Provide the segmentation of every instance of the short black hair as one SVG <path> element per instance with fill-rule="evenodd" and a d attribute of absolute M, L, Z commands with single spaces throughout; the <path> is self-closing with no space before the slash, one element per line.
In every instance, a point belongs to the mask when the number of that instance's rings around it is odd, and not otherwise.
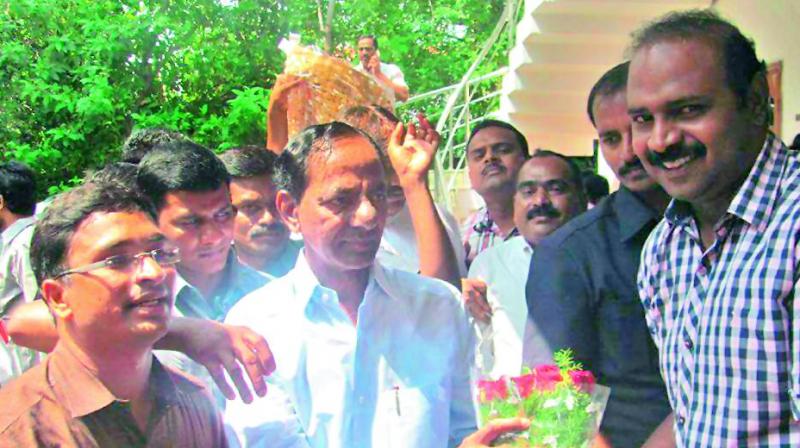
<path fill-rule="evenodd" d="M 587 113 L 592 124 L 596 126 L 593 110 L 594 103 L 597 96 L 610 96 L 625 91 L 627 83 L 630 61 L 626 61 L 617 65 L 602 75 L 592 88 L 589 95 L 587 103 Z"/>
<path fill-rule="evenodd" d="M 163 207 L 165 195 L 175 191 L 202 192 L 218 190 L 222 185 L 229 185 L 230 177 L 221 160 L 210 150 L 193 142 L 184 140 L 171 142 L 158 146 L 144 157 L 139 164 L 137 176 L 137 183 L 142 192 L 149 197 L 159 210 Z"/>
<path fill-rule="evenodd" d="M 152 202 L 141 194 L 132 184 L 125 185 L 119 182 L 106 183 L 100 182 L 87 182 L 57 196 L 42 214 L 35 225 L 30 248 L 31 264 L 38 284 L 41 285 L 44 280 L 55 276 L 66 269 L 64 261 L 74 234 L 79 225 L 94 212 L 143 212 L 155 222 L 157 214 Z"/>
<path fill-rule="evenodd" d="M 103 184 L 112 183 L 120 183 L 124 185 L 136 185 L 137 173 L 138 165 L 127 162 L 112 162 L 107 164 L 102 168 L 91 173 L 86 177 L 86 181 Z"/>
<path fill-rule="evenodd" d="M 798 133 L 794 138 L 789 148 L 795 150 L 800 150 L 800 133 Z"/>
<path fill-rule="evenodd" d="M 539 158 L 554 157 L 562 160 L 567 164 L 569 171 L 569 179 L 580 193 L 585 195 L 585 193 L 581 170 L 577 163 L 569 157 L 551 150 L 543 149 L 539 148 L 534 151 L 530 158 L 532 159 Z"/>
<path fill-rule="evenodd" d="M 129 163 L 138 164 L 145 155 L 159 145 L 175 141 L 186 140 L 187 138 L 179 132 L 162 128 L 141 128 L 133 131 L 123 144 L 122 149 L 121 161 Z"/>
<path fill-rule="evenodd" d="M 389 136 L 399 121 L 395 114 L 382 106 L 375 104 L 364 106 L 359 106 L 351 107 L 341 114 L 341 121 L 368 134 L 378 145 L 381 150 L 386 151 L 388 147 L 388 134 Z"/>
<path fill-rule="evenodd" d="M 227 150 L 219 156 L 230 176 L 235 179 L 240 178 L 247 178 L 259 176 L 272 176 L 274 171 L 276 160 L 278 156 L 273 152 L 265 148 L 253 145 L 235 147 Z"/>
<path fill-rule="evenodd" d="M 598 174 L 591 171 L 587 171 L 583 173 L 583 186 L 588 200 L 593 203 L 597 203 L 601 199 L 609 195 L 610 189 L 609 184 L 606 178 Z"/>
<path fill-rule="evenodd" d="M 365 34 L 359 36 L 356 41 L 357 42 L 363 39 L 371 39 L 376 50 L 379 48 L 378 39 L 373 35 L 369 34 Z"/>
<path fill-rule="evenodd" d="M 0 193 L 7 209 L 14 214 L 25 216 L 31 216 L 35 213 L 36 205 L 36 182 L 34 170 L 24 164 L 13 160 L 0 164 Z"/>
<path fill-rule="evenodd" d="M 738 28 L 710 9 L 701 9 L 668 13 L 633 33 L 633 40 L 630 50 L 631 55 L 643 48 L 662 41 L 688 40 L 701 40 L 715 47 L 724 66 L 727 85 L 739 100 L 740 105 L 745 104 L 751 83 L 757 74 L 766 72 L 766 64 L 757 58 L 754 42 L 744 36 Z"/>
<path fill-rule="evenodd" d="M 527 140 L 523 134 L 519 130 L 509 123 L 503 121 L 492 119 L 485 119 L 476 124 L 472 129 L 467 142 L 467 148 L 471 141 L 479 131 L 491 127 L 497 127 L 509 130 L 513 133 L 517 141 L 518 145 L 522 151 L 523 155 L 526 159 L 530 157 L 529 149 Z"/>
<path fill-rule="evenodd" d="M 275 182 L 278 187 L 289 192 L 297 202 L 301 200 L 307 186 L 309 159 L 313 154 L 324 153 L 330 154 L 333 148 L 333 141 L 340 138 L 355 136 L 361 136 L 367 139 L 374 148 L 379 159 L 384 166 L 388 163 L 383 153 L 369 135 L 347 124 L 335 121 L 330 123 L 309 126 L 295 136 L 288 144 L 285 150 L 278 156 L 276 165 Z"/>

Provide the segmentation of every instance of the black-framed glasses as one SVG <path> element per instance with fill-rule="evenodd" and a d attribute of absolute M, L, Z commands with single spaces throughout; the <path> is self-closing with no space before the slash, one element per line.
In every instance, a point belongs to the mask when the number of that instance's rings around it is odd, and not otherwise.
<path fill-rule="evenodd" d="M 81 273 L 85 273 L 97 269 L 104 268 L 108 268 L 119 271 L 125 271 L 139 265 L 144 257 L 151 257 L 155 262 L 164 267 L 174 265 L 180 261 L 180 251 L 176 248 L 160 248 L 133 255 L 116 255 L 97 262 L 80 267 L 64 271 L 51 278 L 54 280 L 67 275 Z"/>

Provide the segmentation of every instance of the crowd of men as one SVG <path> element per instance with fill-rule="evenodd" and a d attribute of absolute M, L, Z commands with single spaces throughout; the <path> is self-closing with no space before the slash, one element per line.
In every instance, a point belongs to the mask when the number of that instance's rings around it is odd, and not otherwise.
<path fill-rule="evenodd" d="M 483 447 L 505 432 L 526 429 L 527 419 L 498 420 L 478 430 L 472 388 L 476 372 L 493 377 L 518 375 L 523 366 L 549 362 L 556 351 L 566 348 L 612 392 L 595 446 L 627 447 L 800 446 L 800 346 L 800 320 L 794 319 L 800 236 L 800 156 L 769 131 L 771 116 L 764 63 L 757 58 L 754 44 L 735 27 L 708 10 L 667 14 L 634 33 L 628 60 L 608 70 L 587 94 L 587 116 L 596 129 L 602 155 L 620 183 L 619 189 L 599 201 L 594 195 L 596 182 L 567 157 L 545 149 L 531 150 L 524 136 L 509 123 L 489 119 L 473 127 L 465 148 L 470 183 L 486 204 L 458 229 L 447 211 L 435 204 L 426 181 L 440 138 L 424 116 L 406 124 L 376 105 L 344 111 L 340 121 L 311 126 L 284 143 L 281 128 L 268 140 L 282 148 L 237 147 L 218 155 L 179 133 L 144 129 L 128 138 L 121 159 L 88 176 L 84 183 L 37 210 L 35 173 L 17 161 L 0 164 L 0 328 L 8 339 L 0 348 L 0 446 Z M 359 38 L 360 66 L 402 99 L 409 94 L 401 73 L 378 59 L 376 37 Z M 285 109 L 285 96 L 271 101 Z"/>

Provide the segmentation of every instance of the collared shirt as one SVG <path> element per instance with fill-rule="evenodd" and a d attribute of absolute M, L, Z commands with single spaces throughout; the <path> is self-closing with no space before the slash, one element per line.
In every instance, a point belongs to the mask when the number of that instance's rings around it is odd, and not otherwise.
<path fill-rule="evenodd" d="M 36 218 L 30 217 L 17 220 L 0 234 L 0 319 L 4 318 L 12 307 L 20 303 L 33 301 L 38 291 L 37 283 L 30 262 L 29 252 L 30 244 Z M 39 362 L 41 354 L 34 350 L 18 346 L 12 342 L 5 344 L 0 340 L 0 385 L 4 384 Z"/>
<path fill-rule="evenodd" d="M 28 302 L 34 300 L 38 290 L 36 279 L 30 264 L 29 251 L 31 239 L 36 218 L 28 217 L 17 220 L 0 234 L 0 315 L 4 315 L 15 301 L 20 299 Z"/>
<path fill-rule="evenodd" d="M 0 447 L 58 446 L 63 447 L 227 447 L 222 420 L 204 388 L 181 373 L 165 370 L 154 357 L 149 380 L 149 388 L 153 403 L 146 431 L 142 431 L 135 422 L 129 402 L 119 400 L 106 388 L 93 371 L 86 367 L 67 346 L 60 344 L 42 363 L 27 372 L 0 391 Z"/>
<path fill-rule="evenodd" d="M 526 329 L 528 313 L 524 290 L 533 249 L 522 236 L 517 236 L 479 254 L 470 266 L 468 278 L 483 280 L 487 285 L 487 300 L 492 310 L 491 322 L 487 324 L 473 320 L 478 336 L 478 348 L 476 352 L 476 364 L 479 371 L 494 378 L 520 375 L 522 367 L 523 338 L 533 338 L 528 343 L 534 345 L 544 344 L 534 327 Z M 534 366 L 549 360 L 543 358 L 540 362 L 529 362 L 529 366 Z"/>
<path fill-rule="evenodd" d="M 225 323 L 248 326 L 269 341 L 278 369 L 269 377 L 269 394 L 249 405 L 239 402 L 229 402 L 225 414 L 226 424 L 242 446 L 253 447 L 453 447 L 477 427 L 470 390 L 471 338 L 468 322 L 456 290 L 444 282 L 374 264 L 355 325 L 340 306 L 336 292 L 321 286 L 302 254 L 294 270 L 243 299 L 230 312 Z"/>
<path fill-rule="evenodd" d="M 176 294 L 175 308 L 180 316 L 214 320 L 220 322 L 224 320 L 228 310 L 247 294 L 261 287 L 271 280 L 271 276 L 255 270 L 238 261 L 235 251 L 232 247 L 228 255 L 223 279 L 212 297 L 204 298 L 197 289 L 192 286 L 179 274 L 176 278 L 175 290 Z"/>
<path fill-rule="evenodd" d="M 398 213 L 387 220 L 379 250 L 376 256 L 377 260 L 384 266 L 416 273 L 420 272 L 420 255 L 418 250 L 416 234 L 412 222 L 407 202 Z M 458 228 L 455 218 L 448 212 L 437 205 L 436 209 L 443 224 L 454 252 L 460 275 L 464 277 L 466 273 L 465 254 Z"/>
<path fill-rule="evenodd" d="M 707 249 L 703 248 L 697 223 L 686 203 L 674 200 L 646 243 L 639 273 L 639 290 L 651 333 L 659 349 L 661 371 L 666 383 L 675 418 L 675 433 L 678 446 L 691 447 L 725 446 L 800 447 L 800 302 L 797 298 L 800 255 L 800 152 L 787 150 L 780 140 L 770 135 L 749 174 L 714 229 L 717 238 Z"/>
<path fill-rule="evenodd" d="M 465 222 L 462 228 L 463 242 L 467 257 L 467 264 L 469 265 L 479 253 L 489 248 L 513 237 L 519 235 L 518 229 L 514 228 L 505 235 L 496 223 L 492 220 L 486 207 L 483 207 L 471 215 Z"/>
<path fill-rule="evenodd" d="M 299 254 L 304 245 L 303 240 L 299 240 L 289 239 L 283 251 L 275 258 L 266 263 L 262 268 L 257 270 L 259 272 L 264 273 L 273 278 L 281 277 L 285 275 L 294 267 Z"/>
<path fill-rule="evenodd" d="M 604 416 L 601 429 L 615 447 L 639 447 L 671 411 L 658 366 L 658 353 L 650 337 L 636 288 L 636 278 L 642 247 L 651 230 L 660 218 L 659 213 L 648 206 L 629 190 L 622 187 L 590 210 L 572 219 L 539 243 L 532 259 L 526 290 L 527 301 L 531 316 L 553 350 L 572 349 L 577 360 L 598 377 L 598 382 L 611 387 L 611 395 Z"/>
<path fill-rule="evenodd" d="M 407 85 L 401 70 L 397 65 L 381 62 L 380 67 L 381 72 L 390 80 L 395 84 L 403 87 L 407 87 Z M 361 62 L 356 65 L 356 70 L 371 76 L 375 81 L 384 91 L 387 98 L 393 103 L 396 101 L 395 91 L 392 87 L 380 81 L 371 74 L 366 71 Z"/>

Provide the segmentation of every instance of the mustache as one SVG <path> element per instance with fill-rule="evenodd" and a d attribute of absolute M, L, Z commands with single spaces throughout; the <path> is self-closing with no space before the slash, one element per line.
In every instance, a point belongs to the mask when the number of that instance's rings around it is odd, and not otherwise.
<path fill-rule="evenodd" d="M 660 168 L 665 168 L 663 163 L 677 160 L 689 156 L 696 158 L 705 156 L 707 150 L 705 145 L 699 142 L 693 142 L 688 144 L 681 142 L 666 147 L 663 152 L 659 153 L 649 150 L 647 151 L 646 156 L 649 163 Z"/>
<path fill-rule="evenodd" d="M 501 171 L 507 169 L 502 164 L 495 162 L 491 162 L 484 167 L 481 172 L 482 175 L 485 175 L 489 169 L 500 169 Z"/>
<path fill-rule="evenodd" d="M 260 225 L 251 230 L 249 234 L 250 238 L 255 238 L 267 235 L 273 233 L 286 230 L 286 226 L 282 223 L 272 223 L 265 225 Z"/>
<path fill-rule="evenodd" d="M 544 205 L 537 206 L 529 210 L 526 214 L 526 219 L 529 220 L 533 219 L 537 217 L 557 218 L 561 216 L 560 211 L 556 209 L 553 205 L 549 204 L 542 204 Z"/>
<path fill-rule="evenodd" d="M 630 172 L 638 170 L 642 170 L 644 169 L 643 165 L 641 161 L 637 156 L 633 160 L 624 162 L 624 164 L 620 167 L 619 172 L 619 176 L 623 177 L 627 176 Z"/>

